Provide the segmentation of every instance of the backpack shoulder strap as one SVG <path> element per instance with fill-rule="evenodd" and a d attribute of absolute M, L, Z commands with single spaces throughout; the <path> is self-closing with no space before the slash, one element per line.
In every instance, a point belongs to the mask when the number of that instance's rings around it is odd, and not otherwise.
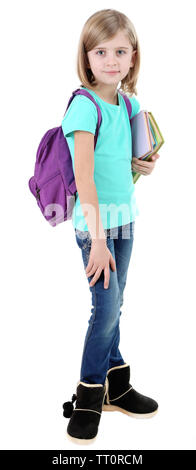
<path fill-rule="evenodd" d="M 98 116 L 98 120 L 96 130 L 94 142 L 94 148 L 95 148 L 98 136 L 100 126 L 102 121 L 102 117 L 100 108 L 97 103 L 92 96 L 88 91 L 81 88 L 78 88 L 72 92 L 72 96 L 70 98 L 68 102 L 67 109 L 66 107 L 65 114 L 75 95 L 80 95 L 80 94 L 85 96 L 89 98 L 95 105 L 97 109 Z M 119 92 L 124 100 L 126 105 L 129 118 L 130 119 L 131 119 L 132 107 L 131 103 L 127 95 L 120 91 Z"/>
<path fill-rule="evenodd" d="M 119 92 L 122 96 L 123 97 L 127 108 L 129 119 L 131 119 L 132 107 L 131 103 L 127 95 L 120 91 Z"/>
<path fill-rule="evenodd" d="M 99 130 L 102 120 L 101 110 L 100 109 L 98 105 L 92 96 L 88 91 L 81 88 L 78 88 L 72 92 L 72 95 L 69 100 L 68 103 L 65 113 L 70 105 L 75 95 L 83 95 L 89 98 L 95 105 L 97 109 L 98 117 L 97 125 L 96 130 L 94 142 L 94 148 L 95 148 L 98 136 Z"/>

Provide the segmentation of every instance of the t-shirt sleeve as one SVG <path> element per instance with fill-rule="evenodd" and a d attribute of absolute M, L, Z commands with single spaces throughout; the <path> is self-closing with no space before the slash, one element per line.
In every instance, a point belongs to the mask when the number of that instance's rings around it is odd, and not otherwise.
<path fill-rule="evenodd" d="M 81 95 L 76 95 L 73 99 L 63 118 L 62 123 L 62 127 L 63 133 L 65 137 L 72 132 L 78 130 L 92 132 L 95 136 L 98 117 L 97 109 L 93 102 L 88 98 Z"/>
<path fill-rule="evenodd" d="M 134 96 L 130 98 L 131 103 L 132 107 L 132 109 L 131 118 L 135 116 L 140 110 L 140 104 L 136 97 Z"/>

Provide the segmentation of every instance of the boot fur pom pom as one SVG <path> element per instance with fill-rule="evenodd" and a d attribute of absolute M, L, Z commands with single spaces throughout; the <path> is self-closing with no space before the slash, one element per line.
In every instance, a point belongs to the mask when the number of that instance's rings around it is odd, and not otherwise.
<path fill-rule="evenodd" d="M 72 401 L 66 402 L 62 405 L 63 407 L 63 416 L 67 418 L 70 418 L 73 412 L 73 404 L 77 397 L 76 394 L 73 394 L 72 399 Z"/>

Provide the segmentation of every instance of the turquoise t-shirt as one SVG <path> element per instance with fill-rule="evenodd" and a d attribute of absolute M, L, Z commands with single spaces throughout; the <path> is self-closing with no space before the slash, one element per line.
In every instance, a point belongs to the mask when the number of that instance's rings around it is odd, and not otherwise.
<path fill-rule="evenodd" d="M 92 95 L 100 107 L 102 116 L 102 122 L 100 127 L 96 146 L 94 152 L 94 180 L 96 187 L 102 223 L 104 229 L 113 228 L 134 221 L 139 212 L 136 202 L 135 195 L 135 187 L 133 181 L 131 166 L 132 154 L 132 142 L 131 129 L 125 101 L 118 91 L 118 105 L 114 105 L 106 102 L 99 97 L 93 90 L 83 87 Z M 92 132 L 95 136 L 98 117 L 96 106 L 88 97 L 79 95 L 74 97 L 62 121 L 62 129 L 65 136 L 71 153 L 73 169 L 75 176 L 74 159 L 74 131 L 80 130 Z M 85 231 L 89 231 L 82 209 L 78 193 L 77 193 L 72 215 L 72 220 L 73 226 L 79 230 Z M 140 106 L 138 100 L 134 97 L 129 97 L 132 105 L 132 117 L 139 112 Z"/>

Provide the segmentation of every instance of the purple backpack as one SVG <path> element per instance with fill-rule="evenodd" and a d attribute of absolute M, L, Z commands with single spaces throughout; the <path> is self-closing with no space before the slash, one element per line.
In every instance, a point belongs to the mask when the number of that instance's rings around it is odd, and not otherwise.
<path fill-rule="evenodd" d="M 39 207 L 46 220 L 53 226 L 72 218 L 72 213 L 75 203 L 76 195 L 77 191 L 73 169 L 71 155 L 67 141 L 63 133 L 62 126 L 48 130 L 41 139 L 37 150 L 35 167 L 34 172 L 34 176 L 31 177 L 28 182 L 30 190 L 36 199 Z M 100 108 L 90 93 L 80 87 L 73 92 L 66 109 L 65 114 L 75 95 L 79 94 L 84 95 L 90 99 L 96 106 L 98 114 L 98 119 L 94 142 L 94 148 L 95 148 L 102 119 Z M 120 92 L 125 101 L 130 120 L 132 108 L 130 100 L 124 93 Z"/>

